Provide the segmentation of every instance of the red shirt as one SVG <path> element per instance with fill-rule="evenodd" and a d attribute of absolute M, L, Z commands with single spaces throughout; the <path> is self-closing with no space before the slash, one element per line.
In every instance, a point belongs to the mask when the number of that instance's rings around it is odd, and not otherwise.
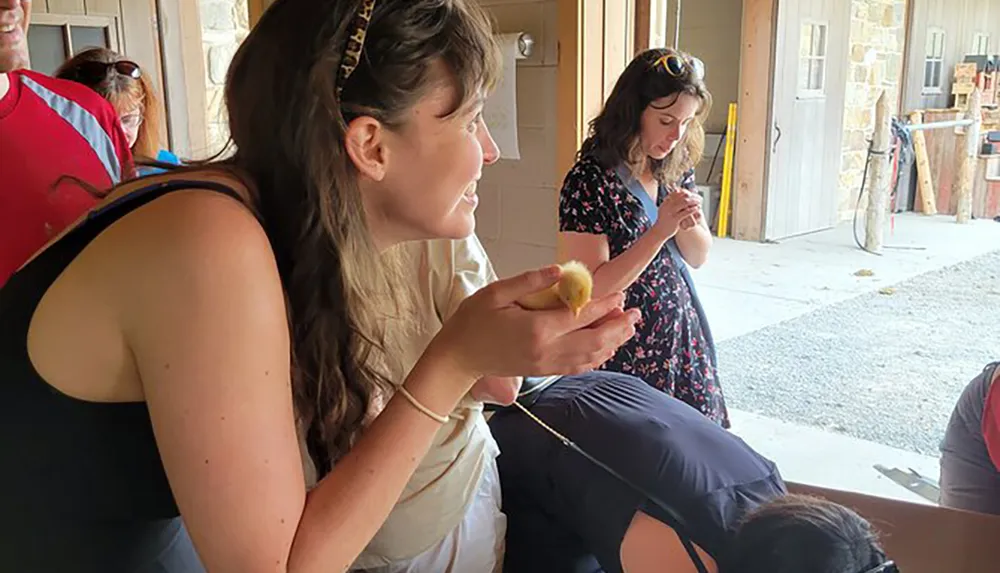
<path fill-rule="evenodd" d="M 998 367 L 986 398 L 983 414 L 983 434 L 989 455 L 995 467 L 1000 471 L 1000 367 Z"/>
<path fill-rule="evenodd" d="M 30 71 L 20 70 L 8 74 L 10 86 L 7 94 L 0 99 L 0 286 L 39 249 L 96 204 L 98 199 L 77 183 L 67 180 L 57 183 L 62 176 L 73 176 L 101 190 L 105 190 L 132 176 L 132 156 L 117 115 L 108 102 L 87 87 L 70 81 L 57 79 Z"/>

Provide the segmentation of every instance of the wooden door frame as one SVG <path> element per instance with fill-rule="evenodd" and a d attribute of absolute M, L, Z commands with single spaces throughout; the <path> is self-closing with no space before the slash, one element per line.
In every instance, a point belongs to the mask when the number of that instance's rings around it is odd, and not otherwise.
<path fill-rule="evenodd" d="M 778 0 L 743 0 L 737 130 L 732 195 L 732 237 L 739 240 L 763 241 L 765 236 L 768 176 L 773 115 L 774 53 L 777 36 Z"/>
<path fill-rule="evenodd" d="M 575 161 L 575 156 L 584 136 L 583 115 L 582 111 L 584 59 L 581 41 L 583 37 L 583 8 L 584 0 L 557 0 L 557 14 L 558 54 L 556 96 L 557 100 L 556 155 L 556 180 L 560 181 L 565 173 L 570 169 Z"/>
<path fill-rule="evenodd" d="M 265 9 L 269 6 L 272 0 L 246 0 L 248 7 L 248 14 L 249 26 L 251 29 L 256 25 Z"/>
<path fill-rule="evenodd" d="M 904 114 L 911 110 L 906 109 L 907 105 L 907 97 L 915 79 L 910 72 L 909 67 L 914 55 L 912 41 L 914 35 L 913 30 L 915 6 L 917 0 L 907 0 L 904 27 L 904 39 L 902 57 L 902 71 L 899 84 L 897 107 L 897 113 Z"/>
<path fill-rule="evenodd" d="M 634 44 L 633 50 L 635 54 L 639 53 L 646 50 L 650 47 L 651 33 L 651 8 L 652 0 L 635 0 L 635 17 Z"/>
<path fill-rule="evenodd" d="M 194 159 L 203 158 L 208 151 L 205 68 L 200 12 L 197 3 L 184 0 L 148 0 L 152 2 L 157 25 L 155 30 L 163 72 L 164 109 L 167 115 L 170 148 L 183 157 Z"/>

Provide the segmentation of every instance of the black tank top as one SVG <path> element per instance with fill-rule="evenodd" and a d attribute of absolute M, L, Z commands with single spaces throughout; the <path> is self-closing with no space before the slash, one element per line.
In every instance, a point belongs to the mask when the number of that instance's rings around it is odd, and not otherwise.
<path fill-rule="evenodd" d="M 54 281 L 78 254 L 106 228 L 132 211 L 172 191 L 196 188 L 237 196 L 230 188 L 209 182 L 171 181 L 155 184 L 125 196 L 95 212 L 18 272 L 0 290 L 0 517 L 0 570 L 22 573 L 102 572 L 171 573 L 204 571 L 182 523 L 159 456 L 146 403 L 96 403 L 69 397 L 46 383 L 35 370 L 27 353 L 27 333 L 35 308 Z"/>

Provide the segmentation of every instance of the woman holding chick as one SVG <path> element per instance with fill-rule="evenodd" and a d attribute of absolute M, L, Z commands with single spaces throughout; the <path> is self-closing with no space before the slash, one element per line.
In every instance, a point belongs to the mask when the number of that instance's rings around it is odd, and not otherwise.
<path fill-rule="evenodd" d="M 619 78 L 601 113 L 591 123 L 589 136 L 579 152 L 577 162 L 565 178 L 560 196 L 560 260 L 579 260 L 588 266 L 594 275 L 594 297 L 617 291 L 626 291 L 626 307 L 641 309 L 642 316 L 635 335 L 601 368 L 633 375 L 684 401 L 727 429 L 729 420 L 718 377 L 714 343 L 687 267 L 699 267 L 706 260 L 712 240 L 695 189 L 693 168 L 701 158 L 704 141 L 702 122 L 712 103 L 705 84 L 703 64 L 689 55 L 668 49 L 652 49 L 637 55 Z"/>

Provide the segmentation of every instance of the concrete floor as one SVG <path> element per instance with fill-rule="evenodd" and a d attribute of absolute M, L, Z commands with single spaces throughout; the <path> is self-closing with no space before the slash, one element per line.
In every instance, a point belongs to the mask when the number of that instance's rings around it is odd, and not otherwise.
<path fill-rule="evenodd" d="M 709 263 L 693 272 L 698 292 L 705 307 L 716 340 L 720 341 L 807 313 L 821 307 L 885 287 L 927 272 L 961 262 L 1000 248 L 1000 223 L 988 220 L 973 221 L 966 225 L 955 224 L 954 217 L 896 214 L 895 232 L 885 236 L 886 245 L 908 247 L 904 249 L 886 248 L 882 257 L 869 254 L 857 248 L 852 237 L 850 223 L 832 229 L 771 244 L 717 239 L 712 248 Z M 855 272 L 862 269 L 874 271 L 871 277 L 854 276 Z"/>
<path fill-rule="evenodd" d="M 850 225 L 770 244 L 717 240 L 708 264 L 695 272 L 695 281 L 717 341 L 745 334 L 878 289 L 1000 249 L 1000 223 L 984 220 L 958 226 L 953 217 L 904 214 L 896 216 L 894 230 L 886 235 L 885 245 L 907 248 L 886 248 L 882 257 L 862 252 L 854 243 Z M 937 459 L 886 446 L 754 414 L 737 411 L 733 413 L 734 432 L 779 464 L 787 480 L 919 502 L 926 501 L 876 472 L 874 464 L 905 470 L 910 468 L 925 476 L 937 478 Z M 856 276 L 857 270 L 871 270 L 872 276 Z"/>

